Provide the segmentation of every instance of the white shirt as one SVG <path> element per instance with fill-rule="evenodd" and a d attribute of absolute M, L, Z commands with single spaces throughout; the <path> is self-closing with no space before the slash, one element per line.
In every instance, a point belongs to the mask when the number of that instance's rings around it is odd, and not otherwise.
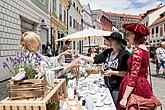
<path fill-rule="evenodd" d="M 165 49 L 161 47 L 159 48 L 158 49 L 157 47 L 156 52 L 160 58 L 161 61 L 165 61 Z"/>

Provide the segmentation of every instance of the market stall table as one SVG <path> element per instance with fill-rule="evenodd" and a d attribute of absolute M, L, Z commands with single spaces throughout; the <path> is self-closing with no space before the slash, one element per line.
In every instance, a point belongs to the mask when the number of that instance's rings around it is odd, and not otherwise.
<path fill-rule="evenodd" d="M 81 110 L 116 110 L 116 108 L 113 100 L 108 88 L 106 88 L 104 82 L 103 77 L 99 74 L 92 74 L 86 78 L 82 77 L 79 79 L 78 84 L 76 88 L 77 94 L 78 92 L 77 96 L 82 98 L 80 99 L 78 104 L 80 104 L 81 106 Z M 82 106 L 82 101 L 83 103 L 84 98 L 86 102 L 85 106 Z M 64 109 L 62 110 L 69 110 L 71 109 Z M 79 109 L 75 109 L 73 110 L 77 110 Z M 67 100 L 69 100 L 68 98 Z"/>

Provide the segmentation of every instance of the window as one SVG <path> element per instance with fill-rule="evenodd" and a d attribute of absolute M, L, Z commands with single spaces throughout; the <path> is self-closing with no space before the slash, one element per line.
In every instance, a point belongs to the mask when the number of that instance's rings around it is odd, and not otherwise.
<path fill-rule="evenodd" d="M 64 22 L 66 25 L 66 11 L 64 9 Z"/>
<path fill-rule="evenodd" d="M 155 43 L 155 40 L 152 42 Z"/>
<path fill-rule="evenodd" d="M 73 7 L 75 7 L 75 2 L 73 2 Z"/>
<path fill-rule="evenodd" d="M 165 23 L 164 25 L 164 32 L 165 30 Z"/>
<path fill-rule="evenodd" d="M 73 49 L 75 49 L 75 41 L 73 41 Z"/>
<path fill-rule="evenodd" d="M 154 28 L 152 28 L 152 36 L 154 33 Z"/>
<path fill-rule="evenodd" d="M 78 12 L 78 8 L 77 6 L 77 10 Z"/>
<path fill-rule="evenodd" d="M 76 28 L 76 22 L 74 18 L 73 21 L 73 28 Z"/>
<path fill-rule="evenodd" d="M 77 29 L 80 30 L 80 26 L 78 22 L 77 23 Z"/>
<path fill-rule="evenodd" d="M 56 0 L 53 0 L 53 12 L 55 15 L 56 11 Z"/>
<path fill-rule="evenodd" d="M 161 25 L 160 30 L 160 37 L 163 36 L 163 27 Z"/>
<path fill-rule="evenodd" d="M 156 35 L 158 32 L 158 25 L 156 28 Z"/>
<path fill-rule="evenodd" d="M 72 27 L 72 16 L 70 16 L 70 27 Z"/>
<path fill-rule="evenodd" d="M 59 4 L 59 20 L 62 20 L 62 6 L 63 5 Z"/>

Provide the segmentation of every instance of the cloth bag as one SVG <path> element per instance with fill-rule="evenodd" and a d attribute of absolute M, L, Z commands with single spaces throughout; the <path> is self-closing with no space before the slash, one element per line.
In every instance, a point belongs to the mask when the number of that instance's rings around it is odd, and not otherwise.
<path fill-rule="evenodd" d="M 152 96 L 152 97 L 148 99 L 140 96 L 134 95 L 136 94 L 131 94 L 131 96 L 129 98 L 127 105 L 126 110 L 157 110 L 155 109 L 159 106 L 161 106 L 161 104 L 159 100 L 154 96 Z"/>

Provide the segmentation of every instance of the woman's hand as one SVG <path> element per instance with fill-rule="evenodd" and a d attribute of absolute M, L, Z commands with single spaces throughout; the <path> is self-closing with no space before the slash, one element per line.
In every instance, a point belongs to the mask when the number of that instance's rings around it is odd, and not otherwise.
<path fill-rule="evenodd" d="M 78 62 L 72 62 L 68 65 L 69 69 L 75 68 L 80 66 L 80 63 Z"/>
<path fill-rule="evenodd" d="M 83 56 L 79 54 L 77 54 L 73 56 L 76 58 L 81 58 Z"/>
<path fill-rule="evenodd" d="M 62 53 L 64 55 L 72 55 L 72 51 L 71 50 L 67 50 Z"/>
<path fill-rule="evenodd" d="M 111 77 L 111 76 L 113 73 L 114 72 L 110 69 L 109 69 L 105 71 L 102 70 L 104 75 L 107 76 Z"/>
<path fill-rule="evenodd" d="M 120 104 L 122 108 L 126 108 L 127 102 L 127 98 L 122 98 L 122 101 L 121 99 Z"/>

